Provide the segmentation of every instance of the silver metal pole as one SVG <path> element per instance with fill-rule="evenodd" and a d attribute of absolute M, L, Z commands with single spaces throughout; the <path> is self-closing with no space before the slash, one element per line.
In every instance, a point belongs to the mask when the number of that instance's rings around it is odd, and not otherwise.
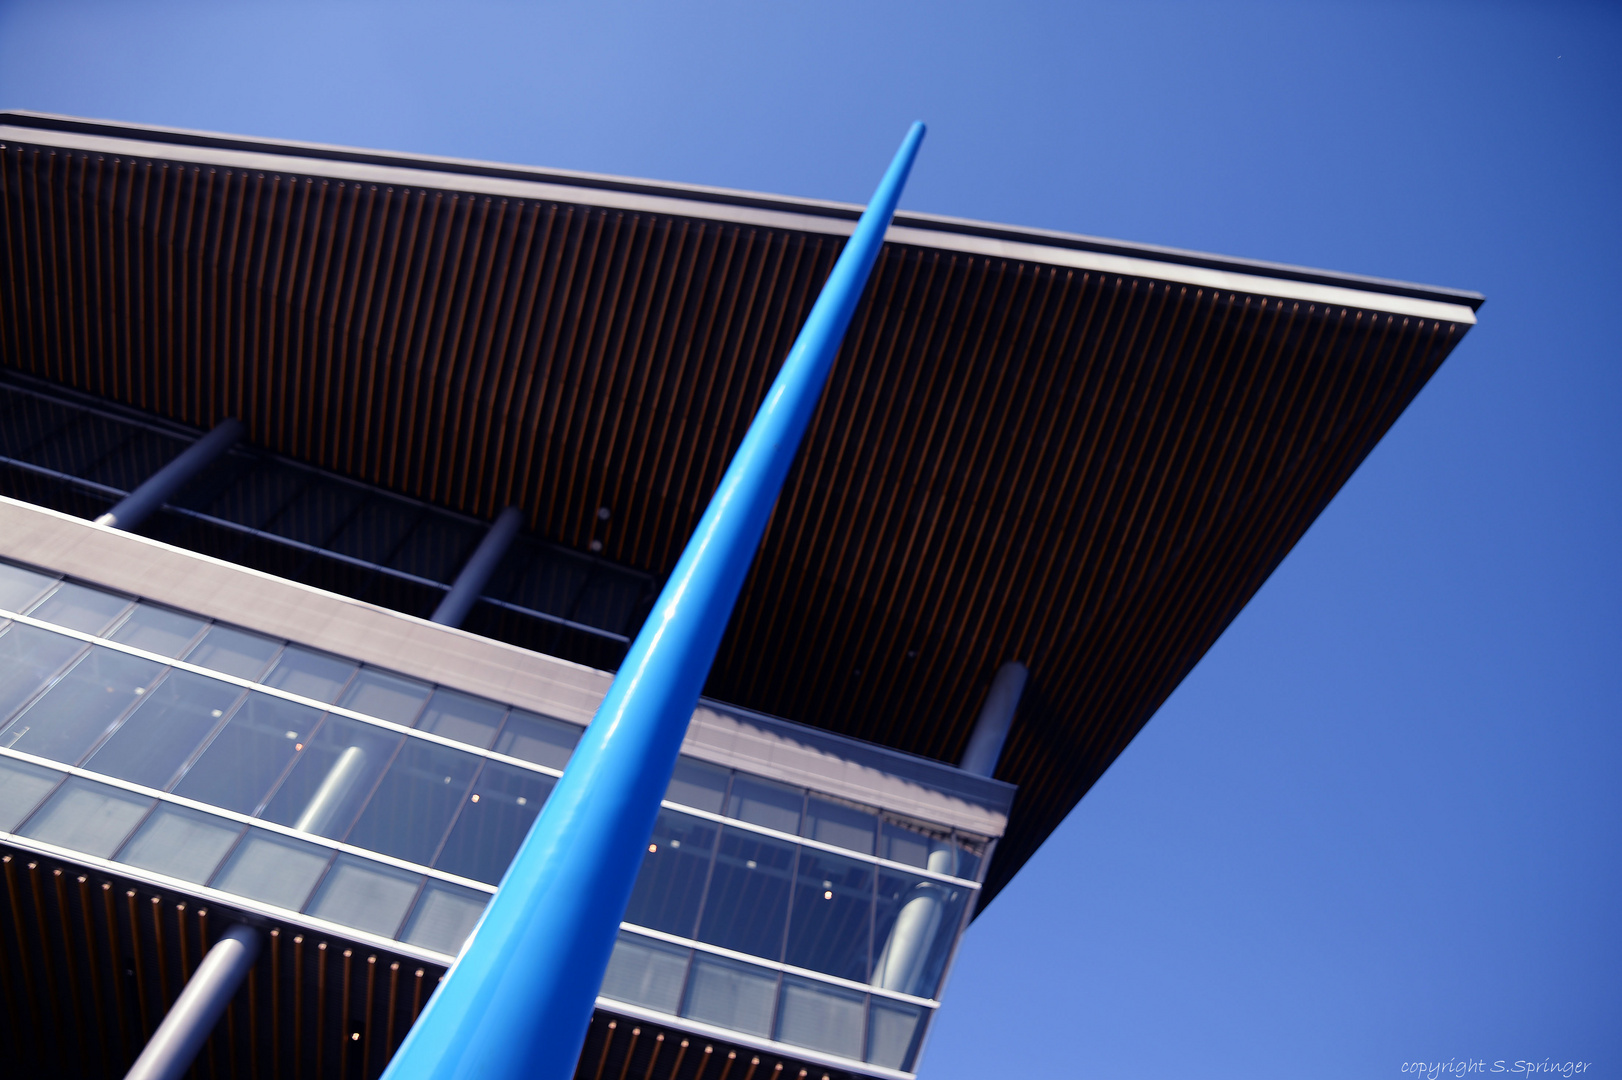
<path fill-rule="evenodd" d="M 502 559 L 520 527 L 522 516 L 517 507 L 510 506 L 503 510 L 458 575 L 450 590 L 431 616 L 431 621 L 448 626 L 459 626 L 464 620 Z"/>
<path fill-rule="evenodd" d="M 135 528 L 147 517 L 158 509 L 204 468 L 227 450 L 242 437 L 245 429 L 237 419 L 226 419 L 151 476 L 109 511 L 96 518 L 94 523 L 127 530 Z"/>
<path fill-rule="evenodd" d="M 260 948 L 261 938 L 258 931 L 245 925 L 232 925 L 209 951 L 126 1076 L 126 1080 L 180 1080 L 189 1069 L 220 1016 L 252 966 Z"/>
<path fill-rule="evenodd" d="M 972 733 L 959 767 L 965 771 L 988 777 L 993 775 L 1011 727 L 1015 713 L 1029 677 L 1028 669 L 1019 661 L 1009 661 L 999 668 Z"/>

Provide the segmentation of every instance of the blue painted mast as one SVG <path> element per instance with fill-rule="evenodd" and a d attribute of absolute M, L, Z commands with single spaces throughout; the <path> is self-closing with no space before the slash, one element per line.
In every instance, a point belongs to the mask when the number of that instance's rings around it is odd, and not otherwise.
<path fill-rule="evenodd" d="M 385 1080 L 472 1078 L 483 1080 L 566 1080 L 574 1071 L 616 936 L 685 732 L 750 564 L 878 253 L 926 129 L 913 124 L 846 245 L 725 475 L 563 775 L 509 868 L 470 943 L 439 987 L 386 1071 Z"/>

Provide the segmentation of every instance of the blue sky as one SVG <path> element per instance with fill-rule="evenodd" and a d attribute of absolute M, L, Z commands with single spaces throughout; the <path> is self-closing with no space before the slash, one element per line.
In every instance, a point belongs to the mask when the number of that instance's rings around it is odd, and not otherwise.
<path fill-rule="evenodd" d="M 903 207 L 1478 289 L 1489 297 L 1476 328 L 1210 654 L 967 937 L 923 1069 L 933 1079 L 1004 1076 L 1403 1078 L 1405 1062 L 1590 1060 L 1589 1077 L 1622 1077 L 1622 577 L 1619 566 L 1622 375 L 1616 328 L 1622 297 L 1622 13 L 1612 5 L 1455 3 L 684 4 L 644 3 L 0 4 L 0 106 L 269 136 L 473 157 L 862 201 L 911 119 L 932 126 Z"/>

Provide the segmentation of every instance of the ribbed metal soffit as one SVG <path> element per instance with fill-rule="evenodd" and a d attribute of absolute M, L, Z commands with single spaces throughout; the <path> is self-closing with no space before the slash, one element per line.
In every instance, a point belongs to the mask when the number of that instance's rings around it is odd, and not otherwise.
<path fill-rule="evenodd" d="M 946 761 L 957 761 L 995 669 L 1008 658 L 1029 663 L 1033 685 L 997 773 L 1021 791 L 987 889 L 992 896 L 1094 782 L 1239 611 L 1456 344 L 1465 325 L 893 243 L 886 246 L 772 521 L 706 691 L 718 698 Z M 516 502 L 537 533 L 662 575 L 673 565 L 839 250 L 838 235 L 580 205 L 194 164 L 80 151 L 12 143 L 2 150 L 3 363 L 203 428 L 237 415 L 256 444 L 485 518 Z"/>

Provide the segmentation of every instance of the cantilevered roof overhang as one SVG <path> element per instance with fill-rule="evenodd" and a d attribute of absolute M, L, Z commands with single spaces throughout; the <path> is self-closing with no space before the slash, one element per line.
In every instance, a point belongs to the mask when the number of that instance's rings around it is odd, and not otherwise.
<path fill-rule="evenodd" d="M 1021 789 L 985 893 L 993 896 L 1091 786 L 1242 608 L 1475 321 L 1479 294 L 904 212 L 894 225 L 742 597 L 706 692 L 720 699 L 938 759 L 957 761 L 997 666 L 1023 659 L 1034 678 L 996 775 Z M 661 575 L 671 568 L 860 210 L 839 204 L 519 167 L 7 113 L 0 115 L 0 363 L 203 428 L 236 415 L 261 446 L 487 519 L 514 502 L 537 533 Z"/>

